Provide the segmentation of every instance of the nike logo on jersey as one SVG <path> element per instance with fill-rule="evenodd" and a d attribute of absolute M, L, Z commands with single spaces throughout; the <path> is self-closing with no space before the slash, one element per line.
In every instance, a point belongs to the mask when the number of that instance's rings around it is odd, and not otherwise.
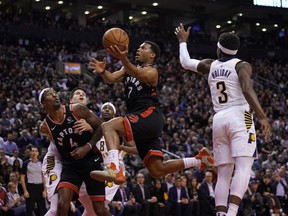
<path fill-rule="evenodd" d="M 95 159 L 94 158 L 94 162 L 96 162 L 101 158 L 99 157 Z"/>
<path fill-rule="evenodd" d="M 55 126 L 51 128 L 52 132 L 56 127 L 56 124 Z"/>

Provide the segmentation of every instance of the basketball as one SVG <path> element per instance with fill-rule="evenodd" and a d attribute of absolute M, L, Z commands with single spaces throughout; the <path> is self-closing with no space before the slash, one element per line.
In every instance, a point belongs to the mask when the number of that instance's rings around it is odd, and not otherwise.
<path fill-rule="evenodd" d="M 120 50 L 123 51 L 126 49 L 126 45 L 129 44 L 129 39 L 128 35 L 123 29 L 119 28 L 112 28 L 108 30 L 104 33 L 102 40 L 103 47 L 106 49 L 112 45 L 117 45 Z"/>

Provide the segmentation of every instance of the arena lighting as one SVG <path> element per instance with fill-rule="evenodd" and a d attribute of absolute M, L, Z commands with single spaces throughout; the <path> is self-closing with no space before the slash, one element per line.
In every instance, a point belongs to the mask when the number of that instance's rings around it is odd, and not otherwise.
<path fill-rule="evenodd" d="M 129 20 L 132 20 L 133 18 L 133 16 L 129 16 Z"/>
<path fill-rule="evenodd" d="M 216 28 L 219 29 L 221 28 L 221 25 L 216 25 Z"/>
<path fill-rule="evenodd" d="M 103 6 L 100 5 L 96 8 L 100 9 L 103 9 Z"/>
<path fill-rule="evenodd" d="M 157 5 L 158 7 L 158 3 L 156 2 L 155 1 L 152 5 L 156 7 Z"/>
<path fill-rule="evenodd" d="M 88 15 L 90 12 L 89 11 L 85 11 L 85 15 Z"/>
<path fill-rule="evenodd" d="M 262 28 L 262 32 L 266 32 L 268 30 L 266 28 Z"/>
<path fill-rule="evenodd" d="M 241 16 L 239 17 L 243 16 L 243 13 L 239 13 L 238 16 Z"/>
<path fill-rule="evenodd" d="M 274 24 L 274 27 L 277 28 L 278 26 L 278 24 Z"/>
<path fill-rule="evenodd" d="M 254 25 L 259 26 L 260 26 L 260 23 L 257 23 Z"/>
<path fill-rule="evenodd" d="M 35 2 L 40 2 L 40 0 L 35 0 Z"/>
<path fill-rule="evenodd" d="M 46 6 L 45 9 L 46 10 L 50 10 L 52 8 L 50 6 Z"/>
<path fill-rule="evenodd" d="M 58 3 L 59 5 L 63 4 L 63 1 L 58 1 Z"/>
<path fill-rule="evenodd" d="M 233 22 L 229 20 L 228 19 L 227 23 L 230 24 Z"/>
<path fill-rule="evenodd" d="M 141 14 L 146 15 L 147 13 L 147 11 L 142 11 Z"/>

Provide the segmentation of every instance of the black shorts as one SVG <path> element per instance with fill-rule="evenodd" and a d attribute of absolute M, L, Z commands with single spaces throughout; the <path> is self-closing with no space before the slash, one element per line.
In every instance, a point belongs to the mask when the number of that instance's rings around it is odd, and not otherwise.
<path fill-rule="evenodd" d="M 64 161 L 61 175 L 61 179 L 59 184 L 58 189 L 62 187 L 67 187 L 73 190 L 78 195 L 80 188 L 84 180 L 86 187 L 87 193 L 92 201 L 105 201 L 105 182 L 100 182 L 95 180 L 90 177 L 90 172 L 94 170 L 104 170 L 101 168 L 101 164 L 103 161 L 101 154 L 97 153 L 92 156 L 93 157 L 84 158 L 80 160 L 70 161 Z M 78 197 L 73 198 L 78 200 Z"/>
<path fill-rule="evenodd" d="M 163 128 L 164 122 L 164 118 L 162 112 L 158 108 L 154 107 L 149 107 L 148 109 L 141 111 L 128 114 L 124 117 L 124 123 L 127 136 L 127 141 L 131 141 L 134 140 L 138 151 L 139 155 L 143 161 L 144 165 L 148 158 L 152 155 L 156 155 L 162 157 L 163 155 L 161 150 L 160 141 L 159 137 L 161 136 Z"/>

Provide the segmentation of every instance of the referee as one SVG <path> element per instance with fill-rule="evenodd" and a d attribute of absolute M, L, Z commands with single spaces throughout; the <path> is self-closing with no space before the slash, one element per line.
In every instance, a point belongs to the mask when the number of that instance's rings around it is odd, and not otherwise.
<path fill-rule="evenodd" d="M 47 210 L 46 209 L 45 201 L 46 195 L 46 187 L 44 178 L 41 171 L 42 167 L 42 163 L 40 162 L 38 158 L 39 156 L 39 152 L 38 148 L 33 146 L 32 148 L 31 146 L 31 152 L 30 159 L 24 162 L 22 167 L 21 174 L 21 182 L 26 200 L 26 216 L 31 216 L 33 212 L 35 204 L 36 203 L 37 203 L 38 211 L 40 216 L 44 216 Z"/>

